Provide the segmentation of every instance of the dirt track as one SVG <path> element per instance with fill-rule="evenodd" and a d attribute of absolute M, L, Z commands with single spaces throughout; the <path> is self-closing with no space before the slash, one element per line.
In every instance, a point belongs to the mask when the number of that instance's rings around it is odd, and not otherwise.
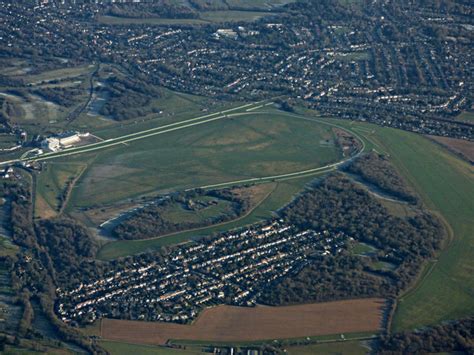
<path fill-rule="evenodd" d="M 155 344 L 163 344 L 170 339 L 202 340 L 231 342 L 240 341 L 250 341 L 301 337 L 356 332 L 376 331 L 380 329 L 385 300 L 381 299 L 362 299 L 282 307 L 265 307 L 245 308 L 229 306 L 222 306 L 206 309 L 192 325 L 183 325 L 159 322 L 147 322 L 103 319 L 101 326 L 101 336 L 105 339 L 134 343 Z"/>

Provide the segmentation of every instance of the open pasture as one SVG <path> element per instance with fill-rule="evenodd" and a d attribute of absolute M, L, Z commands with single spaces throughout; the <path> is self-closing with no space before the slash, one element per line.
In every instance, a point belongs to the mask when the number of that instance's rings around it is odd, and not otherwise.
<path fill-rule="evenodd" d="M 435 261 L 431 264 L 429 272 L 424 272 L 414 287 L 399 300 L 393 323 L 393 330 L 410 329 L 473 315 L 474 305 L 474 281 L 472 274 L 474 267 L 474 200 L 474 168 L 468 163 L 463 161 L 439 145 L 420 135 L 394 129 L 371 126 L 374 132 L 367 135 L 376 148 L 388 153 L 391 160 L 418 192 L 428 208 L 440 214 L 451 228 L 451 240 Z"/>
<path fill-rule="evenodd" d="M 99 152 L 91 165 L 82 177 L 73 193 L 72 206 L 85 207 L 115 202 L 152 192 L 163 192 L 197 187 L 251 178 L 257 178 L 293 172 L 325 165 L 337 161 L 341 158 L 341 153 L 335 144 L 326 144 L 334 141 L 331 127 L 278 114 L 256 114 L 239 117 L 227 117 L 220 120 L 201 125 L 194 129 L 188 128 L 124 144 Z M 67 160 L 81 161 L 81 155 Z"/>
<path fill-rule="evenodd" d="M 172 339 L 225 342 L 236 342 L 296 338 L 310 336 L 360 332 L 376 332 L 380 330 L 385 303 L 384 299 L 361 299 L 355 300 L 320 303 L 282 307 L 269 307 L 261 306 L 250 308 L 227 306 L 220 306 L 204 310 L 197 320 L 192 325 L 186 325 L 158 322 L 146 322 L 106 319 L 102 320 L 101 334 L 102 339 L 154 345 L 161 345 Z"/>
<path fill-rule="evenodd" d="M 421 135 L 400 130 L 381 127 L 366 123 L 338 120 L 334 120 L 337 124 L 357 133 L 365 142 L 367 148 L 387 155 L 398 170 L 420 195 L 425 205 L 444 219 L 450 229 L 450 238 L 436 260 L 427 264 L 411 290 L 401 297 L 393 319 L 392 330 L 397 331 L 432 325 L 444 321 L 472 316 L 474 308 L 474 281 L 472 274 L 474 267 L 474 198 L 474 167 L 438 144 Z M 304 111 L 308 117 L 313 111 Z"/>
<path fill-rule="evenodd" d="M 42 172 L 37 177 L 37 186 L 35 204 L 35 215 L 41 218 L 47 218 L 55 216 L 60 208 L 60 196 L 67 193 L 68 184 L 71 184 L 78 175 L 82 172 L 86 165 L 79 164 L 57 163 L 48 163 L 45 164 Z"/>
<path fill-rule="evenodd" d="M 470 162 L 474 162 L 474 142 L 464 140 L 445 137 L 441 137 L 429 136 L 433 140 L 446 147 L 454 153 L 460 156 Z"/>

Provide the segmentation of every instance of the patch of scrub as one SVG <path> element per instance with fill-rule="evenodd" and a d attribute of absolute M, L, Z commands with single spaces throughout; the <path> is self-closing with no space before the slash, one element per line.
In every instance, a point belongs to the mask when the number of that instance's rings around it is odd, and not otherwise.
<path fill-rule="evenodd" d="M 353 245 L 353 246 L 351 250 L 353 254 L 359 255 L 362 256 L 366 256 L 373 255 L 378 249 L 371 245 L 363 242 L 358 242 Z"/>

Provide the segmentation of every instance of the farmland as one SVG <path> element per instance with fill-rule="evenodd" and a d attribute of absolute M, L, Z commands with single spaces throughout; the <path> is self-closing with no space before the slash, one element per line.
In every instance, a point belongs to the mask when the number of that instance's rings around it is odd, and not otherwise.
<path fill-rule="evenodd" d="M 215 307 L 205 310 L 192 325 L 169 324 L 157 322 L 151 323 L 104 319 L 101 325 L 101 335 L 105 340 L 110 340 L 157 345 L 163 344 L 170 339 L 204 340 L 208 341 L 227 342 L 252 341 L 268 339 L 291 338 L 342 333 L 378 331 L 381 326 L 384 301 L 380 299 L 365 299 L 283 307 L 265 307 L 245 308 L 226 306 Z"/>

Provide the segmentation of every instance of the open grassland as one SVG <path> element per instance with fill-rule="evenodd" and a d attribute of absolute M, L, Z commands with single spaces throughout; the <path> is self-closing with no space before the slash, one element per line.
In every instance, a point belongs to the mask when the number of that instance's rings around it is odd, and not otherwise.
<path fill-rule="evenodd" d="M 70 128 L 82 131 L 88 131 L 93 133 L 99 137 L 104 139 L 111 138 L 121 135 L 136 132 L 140 130 L 156 127 L 158 125 L 162 125 L 175 122 L 189 118 L 204 115 L 207 110 L 213 112 L 224 108 L 228 108 L 228 106 L 200 96 L 174 92 L 164 88 L 160 88 L 160 96 L 153 99 L 151 105 L 149 105 L 163 112 L 159 114 L 154 113 L 135 119 L 131 119 L 123 121 L 118 121 L 98 115 L 90 115 L 89 112 L 84 112 L 75 120 L 70 124 Z"/>
<path fill-rule="evenodd" d="M 240 21 L 251 22 L 266 16 L 272 15 L 274 13 L 262 11 L 246 11 L 226 10 L 224 11 L 218 11 L 200 12 L 198 18 L 162 18 L 156 17 L 142 18 L 120 17 L 107 15 L 103 16 L 99 16 L 98 21 L 100 23 L 108 25 L 128 25 L 132 24 L 140 25 L 144 24 L 149 25 L 201 25 L 214 23 L 231 22 L 242 22 Z"/>
<path fill-rule="evenodd" d="M 360 355 L 364 355 L 368 353 L 369 349 L 363 342 L 359 341 L 342 341 L 338 342 L 331 342 L 318 344 L 314 344 L 298 346 L 294 346 L 286 348 L 287 352 L 286 353 L 290 355 L 312 355 L 317 354 L 334 355 L 343 354 Z"/>
<path fill-rule="evenodd" d="M 0 257 L 3 257 L 8 256 L 13 257 L 17 253 L 19 249 L 17 245 L 13 244 L 10 239 L 2 235 L 0 235 Z"/>
<path fill-rule="evenodd" d="M 225 11 L 216 11 L 204 12 L 200 14 L 200 18 L 206 21 L 214 23 L 227 22 L 239 21 L 237 22 L 245 21 L 250 22 L 255 21 L 261 18 L 267 16 L 274 14 L 270 12 L 252 11 L 243 11 L 227 10 Z"/>
<path fill-rule="evenodd" d="M 438 145 L 419 135 L 388 128 L 374 127 L 375 133 L 370 136 L 374 143 L 390 154 L 391 159 L 421 195 L 428 207 L 442 215 L 452 229 L 453 239 L 449 246 L 440 254 L 438 260 L 431 264 L 431 268 L 424 273 L 416 287 L 400 299 L 393 323 L 394 330 L 400 330 L 435 324 L 445 320 L 455 319 L 472 315 L 474 311 L 474 279 L 472 275 L 474 268 L 474 168 Z"/>
<path fill-rule="evenodd" d="M 31 134 L 41 133 L 45 126 L 50 129 L 57 126 L 57 123 L 62 121 L 67 113 L 64 107 L 58 105 L 50 101 L 48 101 L 36 95 L 28 95 L 22 96 L 12 93 L 8 93 L 0 88 L 0 95 L 6 98 L 6 102 L 1 109 L 3 114 L 13 123 L 20 125 Z"/>
<path fill-rule="evenodd" d="M 266 9 L 278 7 L 290 3 L 295 2 L 295 0 L 225 0 L 226 4 L 231 8 L 250 9 Z"/>
<path fill-rule="evenodd" d="M 381 328 L 383 310 L 385 303 L 383 299 L 363 299 L 281 307 L 266 307 L 262 306 L 250 308 L 222 306 L 206 309 L 192 325 L 185 325 L 157 322 L 147 322 L 103 319 L 101 327 L 102 339 L 155 345 L 165 344 L 169 339 L 181 339 L 203 341 L 232 342 L 295 338 L 309 336 L 359 332 L 377 332 Z"/>
<path fill-rule="evenodd" d="M 445 137 L 440 137 L 430 136 L 430 139 L 432 139 L 468 161 L 474 162 L 474 142 L 464 140 Z"/>
<path fill-rule="evenodd" d="M 163 114 L 152 114 L 146 117 L 117 122 L 111 119 L 106 119 L 99 116 L 82 115 L 71 125 L 81 130 L 92 130 L 94 134 L 104 139 L 112 138 L 118 136 L 156 127 L 158 125 L 163 125 L 171 123 L 175 123 L 190 118 L 205 115 L 208 111 L 213 112 L 229 108 L 233 105 L 225 105 L 203 97 L 194 95 L 179 93 L 166 89 L 161 89 L 161 96 L 153 100 L 153 105 L 161 110 Z M 240 104 L 234 105 L 234 107 Z"/>
<path fill-rule="evenodd" d="M 196 350 L 188 349 L 175 349 L 164 347 L 148 345 L 142 345 L 119 342 L 111 341 L 101 341 L 100 346 L 104 348 L 112 355 L 128 355 L 133 353 L 143 355 L 201 355 L 202 353 L 201 349 Z"/>
<path fill-rule="evenodd" d="M 179 19 L 165 18 L 132 18 L 128 17 L 106 16 L 98 16 L 98 22 L 102 24 L 111 25 L 128 25 L 135 24 L 139 25 L 143 24 L 150 25 L 197 25 L 210 23 L 207 21 L 196 18 L 196 19 L 177 18 Z"/>
<path fill-rule="evenodd" d="M 255 198 L 254 208 L 250 210 L 248 214 L 236 220 L 214 226 L 202 228 L 195 230 L 182 232 L 167 236 L 151 239 L 135 241 L 116 241 L 105 244 L 98 252 L 97 258 L 103 260 L 109 260 L 130 255 L 142 253 L 146 251 L 155 251 L 165 246 L 177 244 L 201 237 L 242 227 L 248 225 L 270 218 L 274 216 L 274 212 L 291 201 L 295 195 L 299 193 L 309 181 L 313 180 L 314 176 L 309 177 L 304 177 L 292 180 L 261 184 L 261 189 L 266 192 L 258 195 L 258 200 Z"/>
<path fill-rule="evenodd" d="M 55 216 L 60 207 L 60 202 L 59 197 L 63 194 L 67 194 L 68 183 L 72 184 L 74 180 L 84 169 L 86 165 L 80 164 L 50 162 L 45 164 L 42 171 L 37 177 L 37 186 L 35 200 L 35 215 L 41 218 L 47 218 Z"/>
<path fill-rule="evenodd" d="M 45 82 L 62 80 L 68 78 L 75 78 L 83 75 L 87 75 L 91 73 L 94 69 L 94 64 L 75 67 L 70 67 L 61 69 L 57 69 L 33 75 L 26 75 L 21 78 L 28 83 L 33 85 L 40 84 Z"/>
<path fill-rule="evenodd" d="M 458 120 L 472 122 L 474 121 L 474 112 L 470 112 L 466 111 L 461 113 L 455 118 Z"/>
<path fill-rule="evenodd" d="M 22 89 L 18 90 L 14 87 L 0 87 L 0 95 L 4 97 L 6 101 L 3 105 L 2 112 L 12 123 L 20 125 L 24 129 L 31 135 L 40 134 L 48 134 L 52 132 L 64 130 L 67 123 L 66 119 L 70 113 L 87 100 L 88 96 L 89 82 L 89 78 L 96 67 L 94 64 L 75 67 L 69 67 L 41 72 L 42 73 L 31 75 L 27 73 L 18 77 L 29 85 L 29 93 Z M 41 89 L 59 88 L 74 87 L 75 91 L 73 103 L 67 106 L 63 105 L 57 101 L 51 101 L 41 95 Z"/>
<path fill-rule="evenodd" d="M 72 204 L 77 208 L 110 203 L 152 192 L 162 192 L 191 188 L 252 178 L 260 178 L 318 167 L 337 161 L 341 158 L 340 150 L 333 144 L 333 135 L 331 127 L 278 114 L 257 114 L 249 116 L 229 117 L 201 125 L 196 129 L 185 129 L 119 145 L 99 152 L 93 163 L 85 172 L 73 194 Z M 81 156 L 72 159 L 80 161 Z"/>

